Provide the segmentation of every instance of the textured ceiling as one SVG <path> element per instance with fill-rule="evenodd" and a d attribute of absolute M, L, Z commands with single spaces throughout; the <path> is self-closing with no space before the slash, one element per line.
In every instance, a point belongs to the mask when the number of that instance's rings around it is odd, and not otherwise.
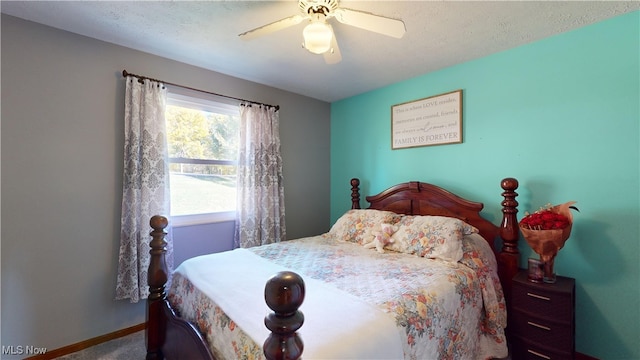
<path fill-rule="evenodd" d="M 403 39 L 395 39 L 342 24 L 331 20 L 342 55 L 342 62 L 332 65 L 325 64 L 323 56 L 310 53 L 301 47 L 303 23 L 250 41 L 241 40 L 237 34 L 298 13 L 297 1 L 1 1 L 0 8 L 3 13 L 204 68 L 330 102 L 548 37 L 639 9 L 640 2 L 584 1 L 538 1 L 534 2 L 514 1 L 341 1 L 339 6 L 404 20 L 407 31 Z M 179 83 L 179 78 L 163 80 Z"/>

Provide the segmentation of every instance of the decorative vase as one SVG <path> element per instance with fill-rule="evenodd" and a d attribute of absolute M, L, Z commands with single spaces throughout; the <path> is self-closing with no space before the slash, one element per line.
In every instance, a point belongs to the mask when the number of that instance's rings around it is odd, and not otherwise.
<path fill-rule="evenodd" d="M 542 260 L 543 262 L 543 282 L 548 283 L 555 283 L 556 281 L 556 277 L 554 269 L 554 265 L 555 255 L 553 255 L 546 260 Z"/>

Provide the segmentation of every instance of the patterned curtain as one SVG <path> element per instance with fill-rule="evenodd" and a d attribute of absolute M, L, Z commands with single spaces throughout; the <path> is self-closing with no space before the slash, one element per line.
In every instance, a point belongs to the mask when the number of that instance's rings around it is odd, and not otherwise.
<path fill-rule="evenodd" d="M 125 131 L 123 189 L 121 216 L 121 232 L 116 294 L 116 300 L 129 299 L 132 303 L 148 297 L 147 274 L 149 263 L 150 217 L 157 214 L 169 215 L 169 176 L 165 122 L 166 87 L 162 84 L 148 79 L 143 80 L 127 75 L 125 98 Z M 172 241 L 167 237 L 167 265 L 170 273 L 173 267 Z"/>
<path fill-rule="evenodd" d="M 234 246 L 244 248 L 278 242 L 286 239 L 284 195 L 282 168 L 282 160 L 280 152 L 279 123 L 278 111 L 274 107 L 243 103 L 240 107 L 240 144 L 238 165 L 236 226 Z"/>

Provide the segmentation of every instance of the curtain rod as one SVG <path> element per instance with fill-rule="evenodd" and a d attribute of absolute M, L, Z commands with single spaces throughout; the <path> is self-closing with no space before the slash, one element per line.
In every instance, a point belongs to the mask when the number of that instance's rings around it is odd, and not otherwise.
<path fill-rule="evenodd" d="M 186 89 L 204 93 L 217 96 L 228 98 L 240 101 L 275 108 L 277 112 L 280 106 L 276 105 L 273 105 L 244 99 L 216 93 L 198 89 L 165 81 L 152 78 L 131 73 L 125 70 L 124 69 L 122 73 L 124 77 L 131 76 L 135 77 L 142 80 L 148 79 L 149 80 L 163 83 L 169 85 L 180 87 Z"/>

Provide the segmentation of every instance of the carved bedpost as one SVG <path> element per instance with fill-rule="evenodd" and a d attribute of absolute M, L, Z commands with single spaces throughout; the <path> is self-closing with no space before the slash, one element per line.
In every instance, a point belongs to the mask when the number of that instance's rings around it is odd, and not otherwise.
<path fill-rule="evenodd" d="M 150 225 L 154 230 L 150 233 L 152 239 L 150 243 L 150 262 L 148 272 L 148 282 L 150 293 L 147 299 L 147 317 L 146 336 L 147 354 L 146 359 L 161 359 L 164 357 L 161 349 L 165 342 L 166 324 L 164 317 L 163 304 L 166 298 L 165 287 L 168 277 L 168 272 L 165 257 L 167 242 L 164 240 L 167 233 L 163 230 L 168 226 L 168 221 L 166 217 L 156 215 L 151 218 Z"/>
<path fill-rule="evenodd" d="M 303 346 L 303 342 L 296 331 L 301 327 L 304 321 L 304 316 L 298 309 L 302 304 L 305 294 L 305 287 L 303 279 L 296 273 L 288 271 L 283 271 L 275 275 L 269 279 L 265 287 L 265 299 L 268 307 L 274 311 L 266 316 L 264 320 L 266 327 L 272 332 L 264 343 L 263 350 L 265 357 L 269 360 L 297 360 L 302 356 Z"/>
<path fill-rule="evenodd" d="M 360 180 L 357 178 L 352 178 L 350 182 L 352 187 L 351 189 L 352 193 L 351 196 L 352 200 L 352 204 L 351 209 L 360 209 L 360 197 L 359 188 Z"/>
<path fill-rule="evenodd" d="M 502 207 L 503 217 L 500 229 L 500 236 L 503 241 L 502 249 L 498 256 L 500 278 L 503 279 L 503 288 L 508 302 L 511 290 L 511 279 L 517 274 L 519 267 L 519 260 L 520 254 L 518 248 L 519 233 L 518 222 L 516 215 L 518 211 L 516 198 L 518 194 L 514 191 L 518 188 L 518 181 L 514 178 L 506 178 L 501 181 L 501 186 L 504 191 L 501 195 L 505 198 L 502 202 Z"/>

